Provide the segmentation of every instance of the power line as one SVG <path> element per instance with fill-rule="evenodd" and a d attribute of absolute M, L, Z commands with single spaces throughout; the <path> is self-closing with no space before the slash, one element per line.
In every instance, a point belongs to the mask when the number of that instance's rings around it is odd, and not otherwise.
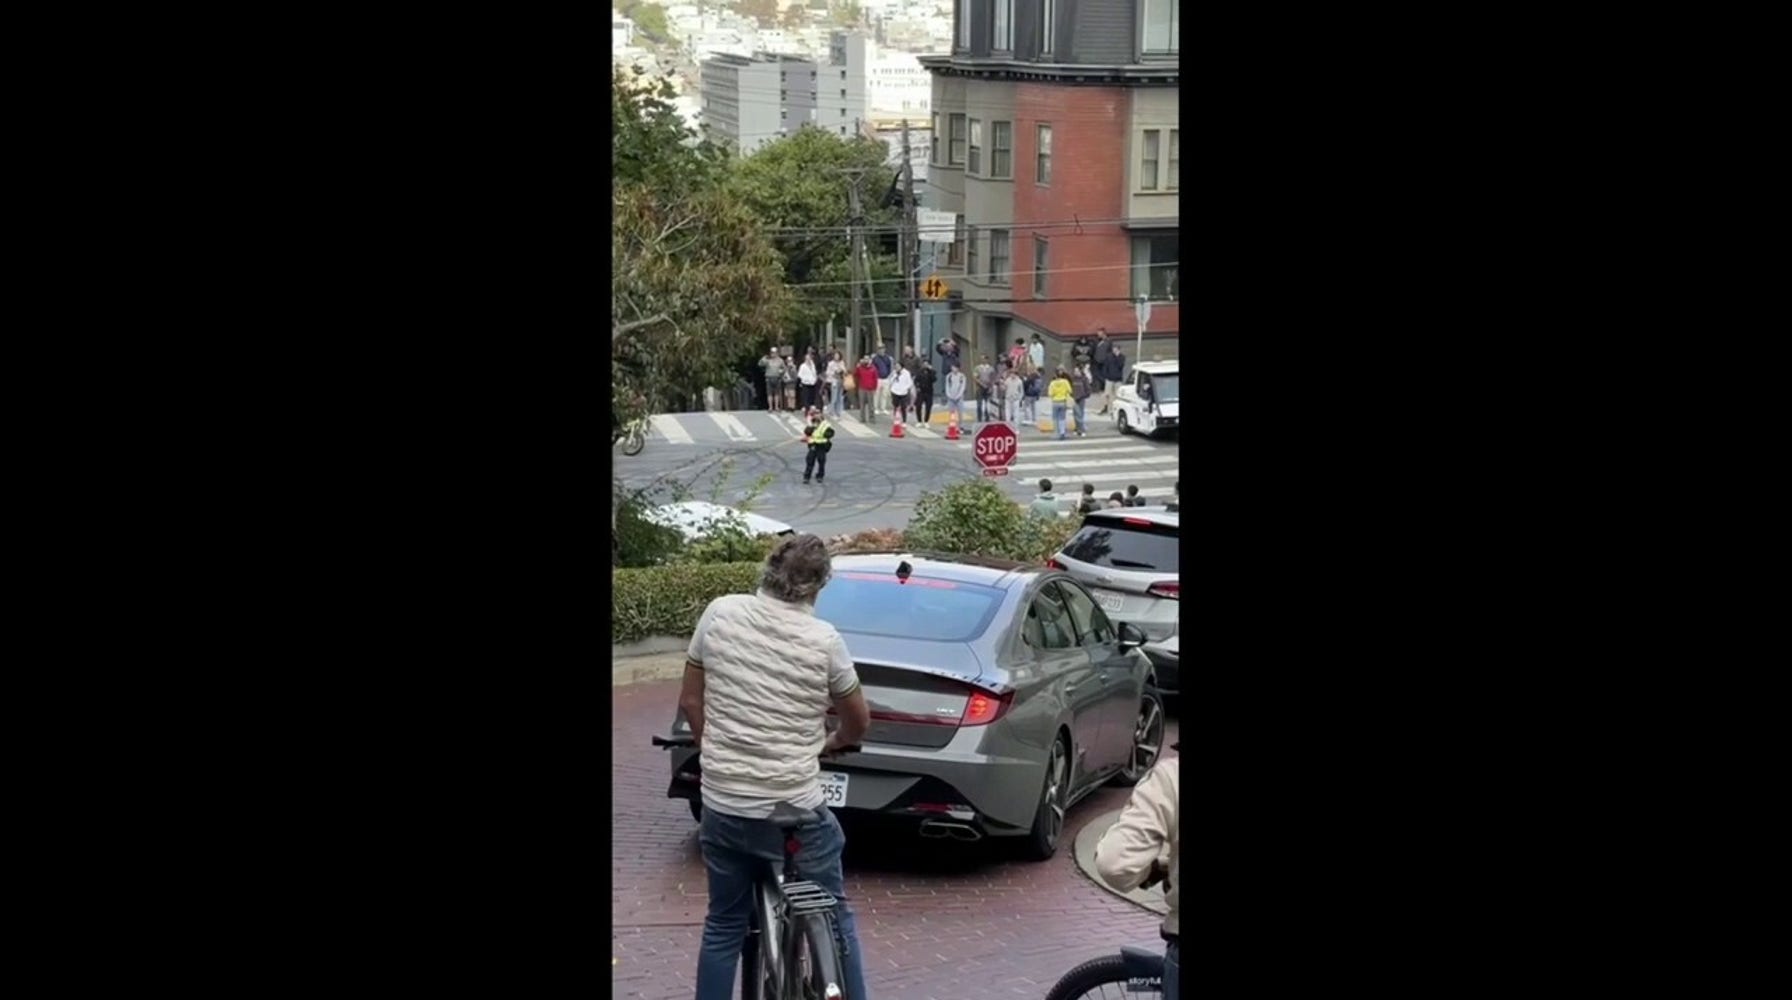
<path fill-rule="evenodd" d="M 1038 270 L 1010 270 L 1009 275 L 1025 275 L 1075 273 L 1084 273 L 1094 271 L 1129 270 L 1140 268 L 1160 268 L 1179 267 L 1179 261 L 1153 262 L 1138 264 L 1120 264 Z M 826 281 L 788 284 L 783 286 L 790 289 L 826 287 L 834 287 L 853 284 L 853 281 Z M 907 277 L 893 277 L 889 278 L 866 278 L 865 282 L 874 284 L 907 282 Z"/>

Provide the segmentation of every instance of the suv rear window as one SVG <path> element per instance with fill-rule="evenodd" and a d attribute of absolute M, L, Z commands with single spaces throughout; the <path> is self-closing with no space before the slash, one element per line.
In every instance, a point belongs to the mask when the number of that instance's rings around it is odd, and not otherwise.
<path fill-rule="evenodd" d="M 1141 523 L 1115 518 L 1090 518 L 1064 548 L 1063 553 L 1070 558 L 1096 566 L 1135 571 L 1179 573 L 1179 528 L 1175 526 Z"/>
<path fill-rule="evenodd" d="M 842 632 L 949 642 L 969 641 L 982 634 L 1002 601 L 1003 592 L 992 588 L 914 576 L 904 585 L 892 575 L 846 572 L 836 573 L 816 598 L 815 614 Z"/>

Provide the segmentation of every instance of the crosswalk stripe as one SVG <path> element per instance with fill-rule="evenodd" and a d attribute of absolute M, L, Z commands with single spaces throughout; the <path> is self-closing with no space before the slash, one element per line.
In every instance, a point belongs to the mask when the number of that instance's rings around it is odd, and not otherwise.
<path fill-rule="evenodd" d="M 657 414 L 650 417 L 650 424 L 652 428 L 660 433 L 669 443 L 680 444 L 694 444 L 694 439 L 682 426 L 675 417 L 669 414 Z"/>
<path fill-rule="evenodd" d="M 837 423 L 845 429 L 848 434 L 859 437 L 875 437 L 879 436 L 877 431 L 865 425 L 856 418 L 844 417 Z"/>
<path fill-rule="evenodd" d="M 757 440 L 741 421 L 730 413 L 719 411 L 712 411 L 707 414 L 716 424 L 731 440 L 740 441 L 752 441 Z"/>
<path fill-rule="evenodd" d="M 781 412 L 771 415 L 776 418 L 777 423 L 794 437 L 800 439 L 804 425 L 802 419 L 790 413 Z"/>
<path fill-rule="evenodd" d="M 924 426 L 916 424 L 905 427 L 905 432 L 919 438 L 938 439 L 940 435 L 928 428 Z"/>
<path fill-rule="evenodd" d="M 1123 483 L 1132 483 L 1150 480 L 1179 480 L 1179 469 L 1160 469 L 1131 472 L 1097 473 L 1082 475 L 1071 472 L 1049 474 L 1043 478 L 1049 478 L 1061 492 L 1075 489 L 1085 482 L 1093 484 L 1106 482 Z"/>

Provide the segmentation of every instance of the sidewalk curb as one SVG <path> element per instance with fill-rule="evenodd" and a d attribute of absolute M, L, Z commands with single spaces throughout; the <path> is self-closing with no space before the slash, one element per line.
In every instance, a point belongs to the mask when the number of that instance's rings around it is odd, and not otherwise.
<path fill-rule="evenodd" d="M 612 646 L 612 687 L 679 679 L 683 675 L 686 651 L 690 639 L 665 636 L 656 636 L 634 643 Z"/>
<path fill-rule="evenodd" d="M 1122 893 L 1106 884 L 1095 871 L 1095 848 L 1101 837 L 1120 817 L 1122 810 L 1115 810 L 1096 817 L 1083 826 L 1076 837 L 1073 852 L 1077 868 L 1098 887 L 1139 907 L 1161 915 L 1168 915 L 1169 907 L 1162 887 Z"/>

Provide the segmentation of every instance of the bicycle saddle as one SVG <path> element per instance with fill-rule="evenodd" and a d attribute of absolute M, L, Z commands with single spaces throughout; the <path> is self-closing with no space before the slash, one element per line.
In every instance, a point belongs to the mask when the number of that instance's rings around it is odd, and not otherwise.
<path fill-rule="evenodd" d="M 1135 978 L 1160 978 L 1164 971 L 1164 955 L 1129 946 L 1121 946 L 1121 956 L 1128 975 Z"/>
<path fill-rule="evenodd" d="M 770 820 L 783 830 L 790 830 L 821 821 L 819 811 L 802 809 L 785 802 L 780 802 L 775 806 Z"/>

